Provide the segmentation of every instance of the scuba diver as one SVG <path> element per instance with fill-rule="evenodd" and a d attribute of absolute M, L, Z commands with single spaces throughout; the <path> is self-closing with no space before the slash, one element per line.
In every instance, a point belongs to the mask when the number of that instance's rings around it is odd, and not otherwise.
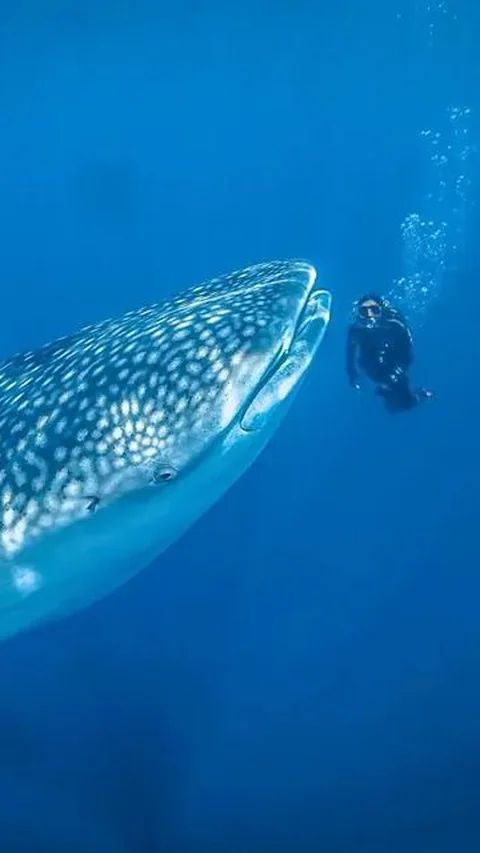
<path fill-rule="evenodd" d="M 359 376 L 357 366 L 376 384 L 376 394 L 383 398 L 387 410 L 392 413 L 411 409 L 422 401 L 432 397 L 432 393 L 423 388 L 412 390 L 409 381 L 408 372 L 413 360 L 413 344 L 411 332 L 403 315 L 386 300 L 377 294 L 367 294 L 356 302 L 354 319 L 348 330 L 346 359 L 348 379 L 353 387 L 359 388 Z"/>

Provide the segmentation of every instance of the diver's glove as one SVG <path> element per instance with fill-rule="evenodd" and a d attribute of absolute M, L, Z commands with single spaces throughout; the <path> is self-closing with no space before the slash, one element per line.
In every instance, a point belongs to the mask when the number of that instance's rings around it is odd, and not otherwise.
<path fill-rule="evenodd" d="M 423 387 L 419 387 L 414 391 L 414 395 L 418 402 L 429 399 L 433 399 L 433 392 Z"/>
<path fill-rule="evenodd" d="M 358 376 L 357 374 L 352 372 L 348 374 L 349 383 L 351 387 L 355 390 L 359 390 L 360 389 L 360 385 L 359 381 Z"/>

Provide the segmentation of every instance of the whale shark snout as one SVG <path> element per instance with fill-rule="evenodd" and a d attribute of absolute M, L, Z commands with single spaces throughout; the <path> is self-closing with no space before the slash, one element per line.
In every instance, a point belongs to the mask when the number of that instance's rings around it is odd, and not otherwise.
<path fill-rule="evenodd" d="M 277 427 L 305 373 L 329 323 L 331 297 L 327 291 L 313 291 L 317 271 L 306 261 L 282 261 L 250 267 L 191 288 L 170 300 L 89 327 L 37 350 L 18 355 L 0 365 L 0 637 L 8 636 L 37 623 L 83 607 L 114 589 L 158 556 L 221 496 L 255 459 Z"/>

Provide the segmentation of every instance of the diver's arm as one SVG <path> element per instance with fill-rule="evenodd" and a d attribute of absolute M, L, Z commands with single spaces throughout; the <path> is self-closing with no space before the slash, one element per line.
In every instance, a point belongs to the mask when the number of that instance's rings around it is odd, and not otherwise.
<path fill-rule="evenodd" d="M 357 331 L 355 326 L 351 325 L 348 330 L 347 336 L 346 353 L 346 368 L 349 381 L 352 385 L 355 385 L 358 379 L 358 374 L 356 366 L 356 356 L 358 341 Z"/>

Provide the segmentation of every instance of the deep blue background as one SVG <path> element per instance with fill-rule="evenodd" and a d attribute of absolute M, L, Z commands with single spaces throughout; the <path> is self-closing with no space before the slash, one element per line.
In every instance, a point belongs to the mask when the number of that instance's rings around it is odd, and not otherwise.
<path fill-rule="evenodd" d="M 0 647 L 0 847 L 3 853 L 253 851 L 478 851 L 480 847 L 480 700 L 478 386 L 478 218 L 474 172 L 467 213 L 466 251 L 431 290 L 422 325 L 410 305 L 413 325 L 418 327 L 416 377 L 436 388 L 435 404 L 404 417 L 388 418 L 367 391 L 355 397 L 345 383 L 344 338 L 351 300 L 364 289 L 385 289 L 403 268 L 400 222 L 411 211 L 431 213 L 438 180 L 419 139 L 419 129 L 439 126 L 448 105 L 472 106 L 471 146 L 478 142 L 479 12 L 466 0 L 444 4 L 427 0 L 245 3 L 94 0 L 39 3 L 18 0 L 0 6 L 0 354 L 29 347 L 236 267 L 279 257 L 307 256 L 335 296 L 332 323 L 297 404 L 261 459 L 224 499 L 154 566 L 103 603 L 76 617 L 17 639 Z"/>

